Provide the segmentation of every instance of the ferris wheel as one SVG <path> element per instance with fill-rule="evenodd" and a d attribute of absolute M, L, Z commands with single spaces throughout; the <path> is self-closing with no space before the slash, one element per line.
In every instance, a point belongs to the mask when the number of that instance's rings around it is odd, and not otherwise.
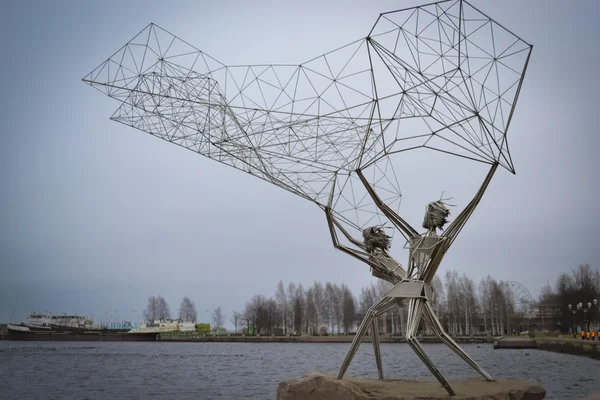
<path fill-rule="evenodd" d="M 514 313 L 531 314 L 533 311 L 533 300 L 531 294 L 524 285 L 514 281 L 506 281 L 501 283 L 501 284 L 505 298 L 505 304 L 516 312 Z"/>

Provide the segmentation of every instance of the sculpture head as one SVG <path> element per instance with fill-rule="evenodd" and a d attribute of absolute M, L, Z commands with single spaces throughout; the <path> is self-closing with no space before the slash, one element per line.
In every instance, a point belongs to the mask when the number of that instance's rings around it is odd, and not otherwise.
<path fill-rule="evenodd" d="M 385 253 L 389 249 L 391 245 L 391 237 L 386 234 L 382 226 L 378 226 L 367 227 L 367 228 L 363 230 L 363 239 L 366 251 L 369 253 L 372 253 L 378 250 Z"/>
<path fill-rule="evenodd" d="M 447 219 L 450 214 L 450 212 L 443 201 L 440 200 L 429 203 L 426 207 L 425 216 L 422 226 L 430 232 L 436 233 L 436 229 L 443 230 L 444 225 L 448 222 Z"/>

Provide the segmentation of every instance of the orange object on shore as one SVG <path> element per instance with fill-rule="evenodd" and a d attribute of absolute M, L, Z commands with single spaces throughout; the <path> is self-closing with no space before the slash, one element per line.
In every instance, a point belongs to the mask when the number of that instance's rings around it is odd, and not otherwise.
<path fill-rule="evenodd" d="M 585 332 L 582 328 L 581 332 L 581 336 L 582 340 L 585 338 Z"/>

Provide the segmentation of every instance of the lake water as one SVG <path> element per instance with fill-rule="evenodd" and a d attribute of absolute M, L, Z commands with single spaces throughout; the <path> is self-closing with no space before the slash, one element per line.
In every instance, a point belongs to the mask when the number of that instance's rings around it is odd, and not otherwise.
<path fill-rule="evenodd" d="M 278 383 L 283 380 L 296 379 L 311 371 L 335 373 L 350 344 L 216 343 L 115 342 L 111 343 L 33 342 L 0 341 L 0 397 L 8 399 L 119 399 L 131 398 L 200 399 L 274 399 Z M 600 361 L 591 359 L 536 350 L 493 350 L 492 345 L 466 344 L 462 347 L 496 379 L 535 379 L 548 390 L 547 399 L 576 399 L 600 391 Z M 433 379 L 428 370 L 406 344 L 382 344 L 382 358 L 386 379 Z M 445 346 L 440 344 L 424 344 L 424 348 L 447 379 L 477 378 L 481 377 Z M 377 377 L 372 345 L 367 343 L 361 346 L 348 371 L 348 376 Z"/>

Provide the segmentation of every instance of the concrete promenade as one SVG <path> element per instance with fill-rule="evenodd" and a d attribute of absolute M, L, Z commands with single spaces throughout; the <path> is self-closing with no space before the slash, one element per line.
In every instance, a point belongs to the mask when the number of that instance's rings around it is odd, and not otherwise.
<path fill-rule="evenodd" d="M 494 343 L 494 349 L 535 349 L 588 357 L 600 360 L 600 341 L 596 341 L 556 337 L 537 337 L 535 338 L 510 336 L 498 338 Z"/>

